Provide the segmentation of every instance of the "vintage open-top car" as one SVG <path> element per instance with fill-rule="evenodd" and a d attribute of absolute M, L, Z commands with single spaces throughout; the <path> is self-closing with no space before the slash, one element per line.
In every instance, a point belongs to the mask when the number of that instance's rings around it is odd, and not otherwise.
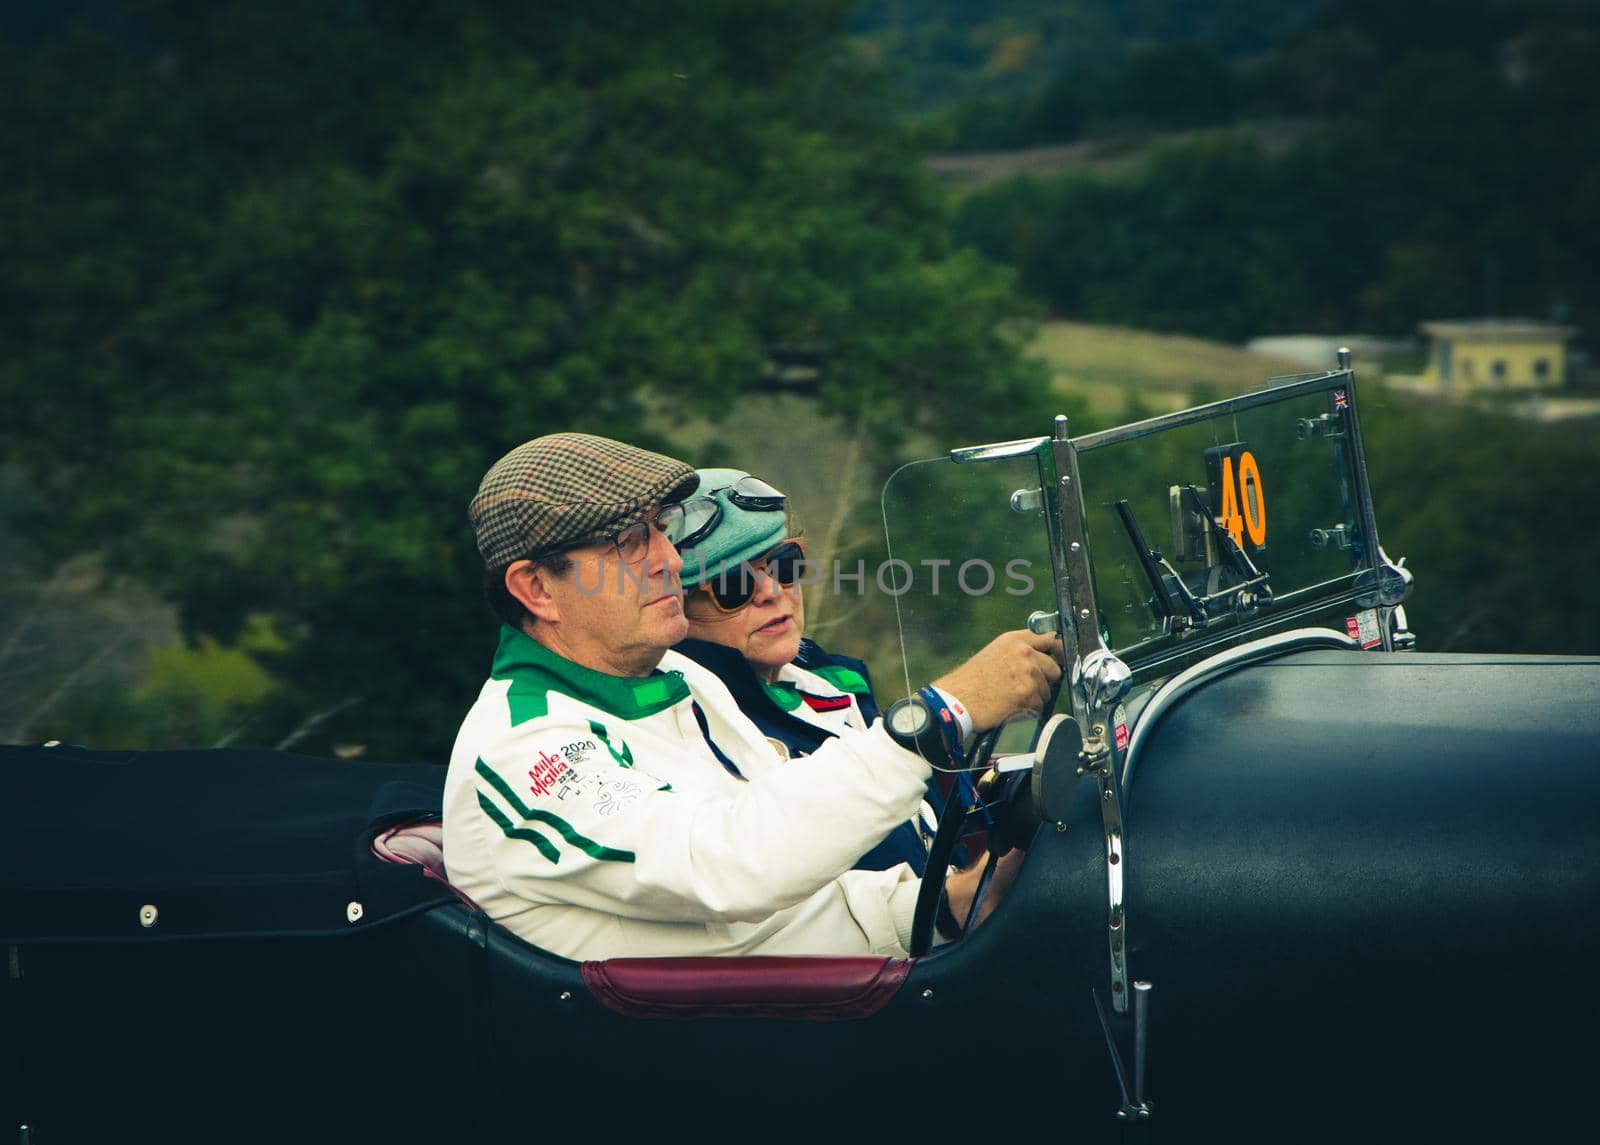
<path fill-rule="evenodd" d="M 9 968 L 0 1000 L 0 1118 L 23 1141 L 443 1140 L 653 1131 L 721 1140 L 984 1130 L 1074 1140 L 1479 1140 L 1585 1127 L 1600 942 L 1600 659 L 1414 652 L 1402 609 L 1412 578 L 1380 546 L 1363 454 L 1355 380 L 1346 360 L 1337 371 L 1276 380 L 1263 391 L 1073 439 L 1062 418 L 1049 436 L 958 450 L 899 469 L 882 492 L 889 574 L 905 663 L 877 666 L 882 694 L 931 679 L 992 632 L 1021 624 L 1062 633 L 1069 663 L 1054 711 L 982 739 L 962 766 L 981 776 L 977 805 L 951 801 L 933 856 L 974 832 L 1028 852 L 1016 882 L 987 923 L 956 943 L 930 946 L 943 862 L 931 861 L 911 957 L 566 960 L 536 948 L 495 924 L 450 887 L 436 825 L 444 769 L 432 763 L 362 764 L 260 751 L 127 752 L 52 745 L 1 747 L 0 935 Z"/>

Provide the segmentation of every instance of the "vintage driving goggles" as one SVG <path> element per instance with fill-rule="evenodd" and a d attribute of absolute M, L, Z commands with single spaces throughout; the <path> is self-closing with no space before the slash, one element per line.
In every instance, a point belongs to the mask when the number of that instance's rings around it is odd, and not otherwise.
<path fill-rule="evenodd" d="M 726 613 L 737 613 L 751 601 L 763 576 L 770 574 L 780 585 L 791 586 L 800 578 L 804 563 L 803 540 L 797 537 L 785 540 L 759 558 L 740 562 L 695 587 L 705 590 L 704 595 L 717 610 Z"/>
<path fill-rule="evenodd" d="M 724 510 L 717 494 L 725 494 L 729 503 L 742 509 L 758 512 L 777 512 L 786 510 L 787 496 L 758 478 L 747 476 L 729 486 L 713 489 L 681 502 L 684 513 L 683 521 L 675 526 L 677 532 L 669 533 L 669 537 L 680 551 L 693 548 L 710 535 L 723 518 Z"/>

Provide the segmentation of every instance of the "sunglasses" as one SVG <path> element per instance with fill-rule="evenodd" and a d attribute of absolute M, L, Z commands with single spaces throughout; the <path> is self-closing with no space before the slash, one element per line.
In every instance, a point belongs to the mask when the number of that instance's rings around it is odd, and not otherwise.
<path fill-rule="evenodd" d="M 782 586 L 792 586 L 800 576 L 804 560 L 804 546 L 800 538 L 790 538 L 755 560 L 743 562 L 696 586 L 717 610 L 724 613 L 734 613 L 744 608 L 752 599 L 763 576 L 769 574 Z"/>
<path fill-rule="evenodd" d="M 758 512 L 785 511 L 787 496 L 758 478 L 747 476 L 729 486 L 711 490 L 682 502 L 684 513 L 680 535 L 668 535 L 680 552 L 694 547 L 709 536 L 723 518 L 724 509 L 716 494 L 726 492 L 728 502 L 742 509 Z"/>

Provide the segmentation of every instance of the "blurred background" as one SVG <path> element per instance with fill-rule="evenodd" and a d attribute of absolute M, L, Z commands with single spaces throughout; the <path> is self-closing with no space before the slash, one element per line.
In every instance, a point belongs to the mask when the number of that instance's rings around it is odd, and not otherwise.
<path fill-rule="evenodd" d="M 1570 0 L 762 0 L 373 3 L 360 0 L 64 0 L 0 8 L 0 671 L 0 739 L 133 747 L 247 744 L 358 758 L 443 761 L 496 639 L 464 510 L 486 466 L 522 440 L 559 429 L 607 433 L 706 465 L 748 467 L 792 494 L 814 557 L 850 565 L 881 552 L 878 489 L 898 464 L 964 444 L 1044 434 L 1058 412 L 1080 433 L 1262 386 L 1269 377 L 1332 367 L 1339 344 L 1353 348 L 1383 543 L 1418 575 L 1409 613 L 1423 650 L 1600 653 L 1600 608 L 1589 580 L 1600 561 L 1600 376 L 1600 4 Z M 813 636 L 873 662 L 893 687 L 894 635 L 883 608 L 820 586 L 807 598 Z"/>

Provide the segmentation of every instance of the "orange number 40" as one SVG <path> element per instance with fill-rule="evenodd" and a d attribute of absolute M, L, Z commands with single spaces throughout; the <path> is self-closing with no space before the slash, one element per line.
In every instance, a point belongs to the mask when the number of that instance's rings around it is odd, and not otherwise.
<path fill-rule="evenodd" d="M 1261 547 L 1266 543 L 1267 525 L 1264 493 L 1258 466 L 1252 451 L 1244 450 L 1239 453 L 1237 474 L 1231 456 L 1222 458 L 1222 501 L 1221 510 L 1222 524 L 1237 544 L 1243 547 L 1246 533 L 1253 547 Z"/>

